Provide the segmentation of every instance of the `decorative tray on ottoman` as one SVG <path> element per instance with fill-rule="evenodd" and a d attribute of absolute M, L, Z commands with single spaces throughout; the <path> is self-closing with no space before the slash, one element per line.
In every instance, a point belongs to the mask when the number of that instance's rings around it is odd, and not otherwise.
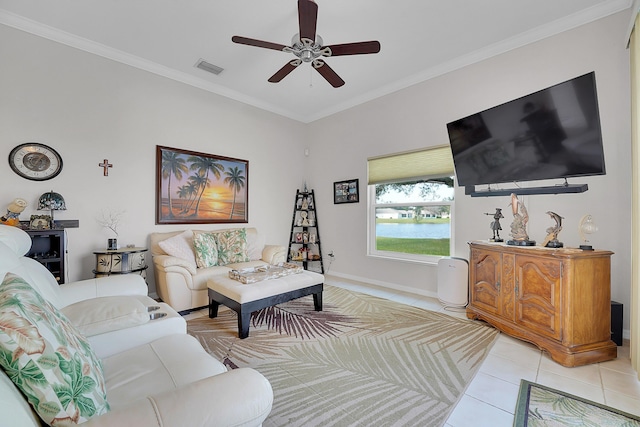
<path fill-rule="evenodd" d="M 293 274 L 297 274 L 303 272 L 304 270 L 301 266 L 291 263 L 281 263 L 278 265 L 269 265 L 252 268 L 236 270 L 232 270 L 228 273 L 230 278 L 239 281 L 244 284 L 248 284 L 266 280 L 273 279 Z"/>

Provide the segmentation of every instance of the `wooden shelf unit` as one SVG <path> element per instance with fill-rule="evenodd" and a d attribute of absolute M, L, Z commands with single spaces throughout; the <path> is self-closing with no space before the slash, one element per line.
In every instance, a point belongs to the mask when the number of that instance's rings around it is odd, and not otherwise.
<path fill-rule="evenodd" d="M 24 230 L 30 235 L 32 242 L 32 246 L 26 256 L 35 259 L 46 267 L 54 276 L 59 284 L 65 283 L 65 233 L 64 229 L 49 229 L 47 230 Z"/>
<path fill-rule="evenodd" d="M 287 257 L 287 261 L 299 264 L 306 270 L 324 274 L 324 271 L 320 238 L 317 213 L 315 205 L 315 195 L 313 190 L 307 191 L 309 192 L 297 190 L 294 205 L 289 242 L 289 248 Z"/>

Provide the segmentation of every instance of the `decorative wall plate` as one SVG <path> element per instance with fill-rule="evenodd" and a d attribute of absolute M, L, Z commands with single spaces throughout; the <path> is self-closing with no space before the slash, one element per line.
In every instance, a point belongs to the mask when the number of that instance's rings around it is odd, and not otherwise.
<path fill-rule="evenodd" d="M 63 164 L 60 154 L 52 148 L 46 145 L 33 142 L 17 145 L 9 154 L 9 164 L 13 171 L 22 177 L 30 180 L 41 181 L 52 179 L 61 172 Z"/>

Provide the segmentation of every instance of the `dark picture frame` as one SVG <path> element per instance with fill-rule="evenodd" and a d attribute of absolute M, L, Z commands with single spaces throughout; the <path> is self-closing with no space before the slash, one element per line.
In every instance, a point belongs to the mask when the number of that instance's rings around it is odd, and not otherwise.
<path fill-rule="evenodd" d="M 334 200 L 334 204 L 353 203 L 359 203 L 359 179 L 352 179 L 349 180 L 334 182 L 333 187 Z"/>
<path fill-rule="evenodd" d="M 248 184 L 249 162 L 245 160 L 162 146 L 156 146 L 156 224 L 201 224 L 224 223 L 248 223 Z"/>

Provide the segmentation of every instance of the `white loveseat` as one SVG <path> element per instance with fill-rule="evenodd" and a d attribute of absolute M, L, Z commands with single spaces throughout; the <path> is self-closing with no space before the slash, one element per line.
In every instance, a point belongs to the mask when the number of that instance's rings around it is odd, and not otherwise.
<path fill-rule="evenodd" d="M 286 261 L 287 247 L 276 245 L 265 245 L 265 238 L 254 228 L 242 229 L 204 230 L 185 230 L 161 233 L 157 232 L 150 235 L 150 246 L 153 260 L 156 288 L 159 297 L 177 311 L 184 311 L 203 307 L 209 305 L 207 282 L 212 276 L 221 274 L 226 275 L 233 269 L 251 268 L 266 264 L 276 265 Z M 197 267 L 193 245 L 193 239 L 194 233 L 221 233 L 242 230 L 246 231 L 246 251 L 249 261 L 218 265 L 207 267 Z"/>
<path fill-rule="evenodd" d="M 0 225 L 0 354 L 4 354 L 5 363 L 0 366 L 0 424 L 14 427 L 45 425 L 28 402 L 26 397 L 10 378 L 24 383 L 25 371 L 32 377 L 40 371 L 49 381 L 53 354 L 61 360 L 56 378 L 67 378 L 63 364 L 78 348 L 91 356 L 83 362 L 82 375 L 85 371 L 101 373 L 95 378 L 102 397 L 106 397 L 101 413 L 109 406 L 109 411 L 90 417 L 68 415 L 60 424 L 88 419 L 84 424 L 88 426 L 259 426 L 271 410 L 273 394 L 270 384 L 260 373 L 251 369 L 238 369 L 227 372 L 226 367 L 207 353 L 196 339 L 186 334 L 184 320 L 166 304 L 158 303 L 146 296 L 147 289 L 143 279 L 138 275 L 116 276 L 58 285 L 52 275 L 39 263 L 23 256 L 30 247 L 30 238 L 18 228 Z M 65 331 L 70 337 L 58 342 L 60 331 L 54 333 L 39 324 L 46 322 Z M 168 315 L 158 320 L 149 320 L 148 306 L 160 307 L 152 313 L 162 312 Z M 31 366 L 37 366 L 39 370 L 17 366 L 5 367 L 6 363 L 24 363 L 25 354 Z M 57 410 L 48 394 L 44 413 Z M 64 403 L 60 414 L 80 406 Z M 71 380 L 72 385 L 84 384 L 84 381 Z M 45 350 L 33 346 L 45 342 Z M 30 393 L 53 393 L 54 386 L 47 391 Z M 24 317 L 15 316 L 19 311 Z M 94 334 L 87 338 L 82 334 Z M 91 310 L 82 310 L 83 305 Z M 82 343 L 74 348 L 73 343 Z"/>

